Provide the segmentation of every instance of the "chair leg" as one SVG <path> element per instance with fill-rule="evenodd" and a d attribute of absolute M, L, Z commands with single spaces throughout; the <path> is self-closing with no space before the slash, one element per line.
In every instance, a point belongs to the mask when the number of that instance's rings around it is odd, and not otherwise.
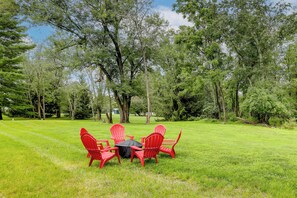
<path fill-rule="evenodd" d="M 175 153 L 171 152 L 170 154 L 172 158 L 175 158 Z"/>
<path fill-rule="evenodd" d="M 170 153 L 171 157 L 174 158 L 175 158 L 175 151 L 173 149 Z"/>
<path fill-rule="evenodd" d="M 140 161 L 142 166 L 144 167 L 145 166 L 144 159 L 145 158 L 139 158 Z"/>
<path fill-rule="evenodd" d="M 119 164 L 121 164 L 120 160 L 120 156 L 118 155 L 116 155 L 118 159 Z"/>
<path fill-rule="evenodd" d="M 92 156 L 89 163 L 89 165 L 90 167 L 94 159 L 93 158 Z"/>
<path fill-rule="evenodd" d="M 88 159 L 90 157 L 90 153 L 88 153 L 87 156 Z"/>
<path fill-rule="evenodd" d="M 158 162 L 157 156 L 156 155 L 155 158 L 157 164 Z"/>
<path fill-rule="evenodd" d="M 133 149 L 131 152 L 130 161 L 133 162 L 135 151 Z"/>
<path fill-rule="evenodd" d="M 100 169 L 103 167 L 106 161 L 107 160 L 101 160 L 100 165 Z"/>
<path fill-rule="evenodd" d="M 121 165 L 120 159 L 119 150 L 115 150 L 115 155 L 117 156 L 118 160 L 118 161 Z"/>

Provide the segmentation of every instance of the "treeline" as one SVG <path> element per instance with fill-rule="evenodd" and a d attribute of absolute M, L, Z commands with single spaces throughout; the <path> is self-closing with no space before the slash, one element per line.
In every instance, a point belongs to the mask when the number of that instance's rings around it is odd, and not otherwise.
<path fill-rule="evenodd" d="M 36 24 L 48 24 L 56 29 L 56 34 L 51 37 L 47 43 L 34 49 L 21 64 L 14 63 L 22 73 L 22 78 L 14 78 L 13 83 L 22 85 L 23 105 L 11 105 L 15 101 L 14 97 L 6 97 L 9 90 L 1 92 L 0 105 L 2 110 L 12 115 L 24 115 L 41 118 L 54 115 L 58 118 L 63 111 L 73 119 L 81 119 L 91 117 L 101 120 L 101 114 L 107 114 L 108 121 L 112 121 L 111 110 L 115 107 L 120 109 L 121 122 L 129 122 L 129 114 L 147 115 L 147 123 L 149 123 L 151 112 L 168 120 L 192 120 L 204 118 L 220 119 L 224 121 L 242 119 L 262 123 L 278 125 L 296 117 L 297 101 L 297 50 L 296 37 L 297 25 L 296 10 L 291 4 L 282 2 L 272 3 L 266 0 L 225 0 L 221 1 L 189 0 L 177 0 L 174 6 L 175 11 L 182 14 L 191 22 L 193 26 L 183 26 L 178 30 L 170 30 L 167 23 L 153 9 L 149 0 L 134 1 L 129 0 L 115 1 L 111 0 L 93 1 L 86 0 L 74 1 L 53 1 L 47 0 L 41 3 L 37 0 L 24 1 L 20 0 L 15 5 L 20 13 Z M 8 72 L 4 67 L 0 65 L 2 73 Z M 15 13 L 11 20 L 18 20 Z M 1 81 L 1 86 L 6 86 Z"/>

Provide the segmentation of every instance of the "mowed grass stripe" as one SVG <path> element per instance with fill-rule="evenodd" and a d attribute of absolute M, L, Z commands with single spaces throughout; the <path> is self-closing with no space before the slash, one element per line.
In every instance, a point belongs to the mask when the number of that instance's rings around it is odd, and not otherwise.
<path fill-rule="evenodd" d="M 0 134 L 4 136 L 29 148 L 34 152 L 36 153 L 46 160 L 51 162 L 55 165 L 63 169 L 64 170 L 71 170 L 75 168 L 78 168 L 79 166 L 63 159 L 59 158 L 55 155 L 53 155 L 47 152 L 47 150 L 37 145 L 32 142 L 26 140 L 22 138 L 20 138 L 11 134 L 0 132 Z"/>
<path fill-rule="evenodd" d="M 20 130 L 23 136 L 27 137 L 27 135 L 31 135 L 39 137 L 50 142 L 54 143 L 60 147 L 64 147 L 65 149 L 70 150 L 77 152 L 84 153 L 86 152 L 84 148 L 80 147 L 79 149 L 79 147 L 61 140 L 45 135 L 35 132 L 27 131 L 16 129 L 13 130 L 20 132 Z"/>
<path fill-rule="evenodd" d="M 17 141 L 12 140 L 11 137 L 4 136 L 1 132 L 0 137 L 1 144 L 0 145 L 0 163 L 1 167 L 0 172 L 0 194 L 4 197 L 66 197 L 72 190 L 66 188 L 65 184 L 73 177 L 68 171 L 61 169 L 48 161 L 30 148 Z M 59 190 L 63 185 L 63 191 Z"/>

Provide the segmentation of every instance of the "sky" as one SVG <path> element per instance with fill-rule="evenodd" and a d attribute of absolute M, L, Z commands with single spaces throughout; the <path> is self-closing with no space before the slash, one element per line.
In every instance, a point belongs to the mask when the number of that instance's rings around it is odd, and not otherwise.
<path fill-rule="evenodd" d="M 176 12 L 172 11 L 172 7 L 176 0 L 154 0 L 153 3 L 154 9 L 159 12 L 161 16 L 167 20 L 172 28 L 177 29 L 181 25 L 192 25 L 187 20 L 183 18 L 181 14 L 177 14 Z M 41 43 L 45 41 L 48 37 L 54 33 L 54 29 L 48 26 L 33 26 L 28 29 L 27 33 L 31 40 L 36 43 Z M 291 3 L 296 6 L 297 6 L 297 0 L 283 0 L 283 2 L 287 2 Z M 280 0 L 267 0 L 274 3 Z"/>
<path fill-rule="evenodd" d="M 179 26 L 183 24 L 187 24 L 188 22 L 184 19 L 183 19 L 182 15 L 175 13 L 177 12 L 172 11 L 172 7 L 175 2 L 175 0 L 154 0 L 153 4 L 155 11 L 156 9 L 159 13 L 160 11 L 161 16 L 168 20 L 171 27 L 177 30 Z M 28 27 L 27 33 L 31 40 L 36 43 L 41 43 L 45 41 L 48 37 L 54 33 L 54 29 L 49 26 L 34 26 L 32 25 Z"/>

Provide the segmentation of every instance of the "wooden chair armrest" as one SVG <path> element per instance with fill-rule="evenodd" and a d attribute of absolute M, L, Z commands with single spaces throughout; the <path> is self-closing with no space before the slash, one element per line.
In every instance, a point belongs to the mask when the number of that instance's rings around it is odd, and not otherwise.
<path fill-rule="evenodd" d="M 98 139 L 97 142 L 108 142 L 108 140 L 106 139 Z"/>
<path fill-rule="evenodd" d="M 109 147 L 110 145 L 108 140 L 106 139 L 100 139 L 102 140 L 97 140 L 97 144 L 100 143 L 105 142 L 107 144 L 105 145 Z"/>
<path fill-rule="evenodd" d="M 129 135 L 125 135 L 131 139 L 129 140 L 134 140 L 134 136 Z"/>
<path fill-rule="evenodd" d="M 131 146 L 129 147 L 133 150 L 136 150 L 141 151 L 142 149 L 136 146 Z"/>
<path fill-rule="evenodd" d="M 115 150 L 115 151 L 118 150 L 118 147 L 108 147 L 110 148 L 106 148 L 100 151 L 104 151 L 103 152 Z"/>

